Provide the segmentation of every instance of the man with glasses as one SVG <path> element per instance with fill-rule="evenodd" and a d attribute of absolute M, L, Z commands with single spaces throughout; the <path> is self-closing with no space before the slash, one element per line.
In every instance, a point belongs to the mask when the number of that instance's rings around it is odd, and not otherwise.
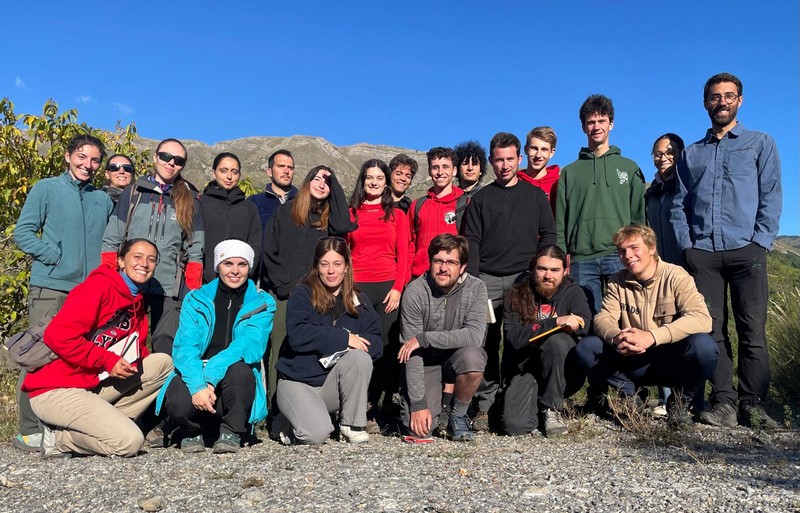
<path fill-rule="evenodd" d="M 442 234 L 433 238 L 427 251 L 430 265 L 429 270 L 409 284 L 403 295 L 400 312 L 402 345 L 397 358 L 403 365 L 401 393 L 403 399 L 401 421 L 408 433 L 406 440 L 412 442 L 428 439 L 435 427 L 445 424 L 439 417 L 445 415 L 448 437 L 458 441 L 471 441 L 473 437 L 467 410 L 475 392 L 482 379 L 487 357 L 482 345 L 486 324 L 488 298 L 486 288 L 482 281 L 466 273 L 469 252 L 467 239 L 451 234 Z"/>
<path fill-rule="evenodd" d="M 769 363 L 765 332 L 768 298 L 766 255 L 777 233 L 782 206 L 782 197 L 779 156 L 773 139 L 765 133 L 747 130 L 737 120 L 737 112 L 743 101 L 741 81 L 733 74 L 721 73 L 710 77 L 705 85 L 703 101 L 712 125 L 703 139 L 686 148 L 677 163 L 678 188 L 673 203 L 671 221 L 688 269 L 708 304 L 713 321 L 713 337 L 719 345 L 719 360 L 711 379 L 712 389 L 710 399 L 712 409 L 699 415 L 699 421 L 711 425 L 732 427 L 737 425 L 737 398 L 739 422 L 754 427 L 776 428 L 778 424 L 766 414 L 763 405 L 767 395 L 770 378 Z M 733 388 L 732 346 L 727 331 L 728 310 L 726 296 L 729 288 L 731 292 L 731 301 L 738 337 L 738 393 Z"/>

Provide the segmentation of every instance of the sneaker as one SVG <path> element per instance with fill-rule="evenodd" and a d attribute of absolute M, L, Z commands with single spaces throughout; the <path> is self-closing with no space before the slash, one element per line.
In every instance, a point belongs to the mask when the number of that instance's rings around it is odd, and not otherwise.
<path fill-rule="evenodd" d="M 738 425 L 737 418 L 737 414 L 735 409 L 732 405 L 724 403 L 718 403 L 713 405 L 711 410 L 705 411 L 699 414 L 698 418 L 701 423 L 714 426 L 723 427 L 735 427 Z"/>
<path fill-rule="evenodd" d="M 241 439 L 239 435 L 231 433 L 221 433 L 219 439 L 213 444 L 212 452 L 216 454 L 235 453 L 239 450 L 241 443 Z"/>
<path fill-rule="evenodd" d="M 25 452 L 41 452 L 42 436 L 42 432 L 38 432 L 28 435 L 17 434 L 13 440 L 13 446 Z"/>
<path fill-rule="evenodd" d="M 474 431 L 487 432 L 489 431 L 489 421 L 488 412 L 484 411 L 478 411 L 476 415 L 472 418 L 472 428 Z M 448 427 L 449 429 L 449 422 Z"/>
<path fill-rule="evenodd" d="M 652 416 L 656 418 L 662 418 L 667 417 L 668 414 L 666 405 L 662 404 L 659 404 L 652 409 Z"/>
<path fill-rule="evenodd" d="M 546 409 L 543 415 L 544 419 L 544 433 L 547 438 L 560 436 L 567 433 L 567 427 L 561 415 L 558 411 L 551 409 Z"/>
<path fill-rule="evenodd" d="M 42 457 L 47 459 L 64 458 L 71 458 L 72 454 L 71 452 L 65 452 L 56 448 L 56 433 L 51 427 L 45 424 L 40 421 L 40 425 L 42 429 L 41 443 L 40 452 Z"/>
<path fill-rule="evenodd" d="M 365 443 L 369 442 L 369 435 L 364 429 L 351 426 L 340 425 L 340 438 L 349 443 L 354 444 L 358 444 Z"/>
<path fill-rule="evenodd" d="M 449 418 L 447 429 L 448 437 L 455 441 L 469 442 L 473 440 L 473 432 L 470 425 L 470 421 L 467 415 L 460 416 L 451 414 Z"/>
<path fill-rule="evenodd" d="M 771 418 L 766 412 L 761 404 L 742 404 L 739 408 L 739 418 L 741 421 L 742 425 L 750 427 L 754 429 L 774 430 L 779 428 L 778 422 Z"/>
<path fill-rule="evenodd" d="M 204 440 L 202 434 L 199 434 L 193 437 L 186 437 L 181 441 L 181 445 L 180 447 L 183 452 L 190 453 L 195 453 L 204 452 L 205 448 Z"/>

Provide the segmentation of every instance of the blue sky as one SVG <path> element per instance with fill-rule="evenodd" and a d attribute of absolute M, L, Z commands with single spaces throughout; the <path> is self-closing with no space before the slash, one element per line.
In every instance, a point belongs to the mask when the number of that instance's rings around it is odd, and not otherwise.
<path fill-rule="evenodd" d="M 18 111 L 39 113 L 46 98 L 54 98 L 62 108 L 78 108 L 80 120 L 100 128 L 113 128 L 116 121 L 136 122 L 140 135 L 150 138 L 176 137 L 213 143 L 247 136 L 317 135 L 341 146 L 364 142 L 420 149 L 475 139 L 486 145 L 496 131 L 511 131 L 521 138 L 534 126 L 553 125 L 560 139 L 554 161 L 563 165 L 573 161 L 586 141 L 577 115 L 581 102 L 590 94 L 601 93 L 613 98 L 617 115 L 610 142 L 639 163 L 649 181 L 655 172 L 649 155 L 654 138 L 667 131 L 676 132 L 688 142 L 700 139 L 710 124 L 702 105 L 702 86 L 708 77 L 723 70 L 737 75 L 744 82 L 744 101 L 738 117 L 748 128 L 769 132 L 776 140 L 782 160 L 784 200 L 780 234 L 800 235 L 798 135 L 798 1 L 700 3 L 682 0 L 669 2 L 537 2 L 533 1 L 457 2 L 79 2 L 14 2 L 4 7 L 6 44 L 0 54 L 2 94 L 10 96 Z"/>

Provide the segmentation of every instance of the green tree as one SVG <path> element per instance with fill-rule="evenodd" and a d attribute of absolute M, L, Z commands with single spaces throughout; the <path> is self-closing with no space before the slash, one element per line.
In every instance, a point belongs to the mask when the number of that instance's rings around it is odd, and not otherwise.
<path fill-rule="evenodd" d="M 98 130 L 78 121 L 78 113 L 76 109 L 60 112 L 57 104 L 50 99 L 45 103 L 41 115 L 15 114 L 13 102 L 7 97 L 0 100 L 0 290 L 0 337 L 4 337 L 18 328 L 26 316 L 26 301 L 31 260 L 13 243 L 13 231 L 30 188 L 41 179 L 58 175 L 65 170 L 64 154 L 69 140 L 78 134 L 90 134 L 101 139 L 109 152 L 130 155 L 138 169 L 144 169 L 147 161 L 147 153 L 136 148 L 137 131 L 134 124 L 123 127 L 118 123 L 114 132 Z M 105 176 L 101 171 L 95 179 L 97 185 L 103 182 Z"/>

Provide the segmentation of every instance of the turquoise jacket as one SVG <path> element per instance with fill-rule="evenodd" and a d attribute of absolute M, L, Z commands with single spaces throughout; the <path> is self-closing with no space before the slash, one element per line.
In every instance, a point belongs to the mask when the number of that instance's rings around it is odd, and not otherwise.
<path fill-rule="evenodd" d="M 181 309 L 179 326 L 175 337 L 172 356 L 175 368 L 162 387 L 156 401 L 156 412 L 160 413 L 168 386 L 175 376 L 181 376 L 191 395 L 210 385 L 216 387 L 232 364 L 242 361 L 251 366 L 256 379 L 256 393 L 249 420 L 251 424 L 261 421 L 267 416 L 266 392 L 261 371 L 261 362 L 265 353 L 276 307 L 275 302 L 269 294 L 258 290 L 252 281 L 248 280 L 243 303 L 234 323 L 232 341 L 228 347 L 204 363 L 202 357 L 210 344 L 215 322 L 214 298 L 218 288 L 218 278 L 198 289 L 190 292 L 184 300 Z"/>
<path fill-rule="evenodd" d="M 89 273 L 99 265 L 103 234 L 114 204 L 107 193 L 74 179 L 66 172 L 58 176 L 40 180 L 30 190 L 14 230 L 14 240 L 20 249 L 33 257 L 30 278 L 31 286 L 67 292 L 86 279 Z"/>

